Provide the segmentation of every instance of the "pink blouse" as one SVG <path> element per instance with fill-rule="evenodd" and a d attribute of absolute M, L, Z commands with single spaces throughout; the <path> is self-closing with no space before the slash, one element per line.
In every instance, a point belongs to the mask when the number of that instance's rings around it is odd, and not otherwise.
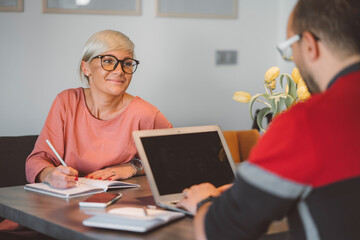
<path fill-rule="evenodd" d="M 85 100 L 84 92 L 82 88 L 69 89 L 59 93 L 53 103 L 43 128 L 37 140 L 33 151 L 28 157 L 26 161 L 26 175 L 28 182 L 33 183 L 36 177 L 45 167 L 57 165 L 61 164 L 45 141 L 48 138 L 49 140 L 67 165 L 79 171 L 79 176 L 85 175 L 106 167 L 130 161 L 137 153 L 136 147 L 132 137 L 132 132 L 136 130 L 167 128 L 172 128 L 171 124 L 157 108 L 139 97 L 135 97 L 129 105 L 120 113 L 115 118 L 105 121 L 97 119 L 91 115 L 87 107 Z"/>

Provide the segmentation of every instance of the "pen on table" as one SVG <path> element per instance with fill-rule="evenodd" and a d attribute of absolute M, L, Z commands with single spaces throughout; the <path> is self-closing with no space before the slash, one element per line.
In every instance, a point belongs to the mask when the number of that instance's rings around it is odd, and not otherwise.
<path fill-rule="evenodd" d="M 46 142 L 54 153 L 61 163 L 63 165 L 67 167 L 67 165 L 57 152 L 53 146 L 47 138 L 46 141 Z"/>
<path fill-rule="evenodd" d="M 146 207 L 143 207 L 145 217 L 146 216 L 148 216 L 148 213 Z"/>

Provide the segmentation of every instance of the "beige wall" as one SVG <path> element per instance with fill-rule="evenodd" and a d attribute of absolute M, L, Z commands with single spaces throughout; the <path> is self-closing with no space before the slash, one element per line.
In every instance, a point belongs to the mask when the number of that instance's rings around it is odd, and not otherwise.
<path fill-rule="evenodd" d="M 196 125 L 219 124 L 224 130 L 237 129 L 250 129 L 251 123 L 247 105 L 238 103 L 232 100 L 233 91 L 244 90 L 253 94 L 263 91 L 262 80 L 265 72 L 270 66 L 279 65 L 285 72 L 292 69 L 293 65 L 282 62 L 275 48 L 276 44 L 285 38 L 285 24 L 295 0 L 239 0 L 238 19 L 226 19 L 165 18 L 155 17 L 155 0 L 142 0 L 142 16 L 60 14 L 45 14 L 41 12 L 42 0 L 25 0 L 25 11 L 21 13 L 0 13 L 0 54 L 0 136 L 36 134 L 40 132 L 51 104 L 57 93 L 65 89 L 82 86 L 77 74 L 77 68 L 83 44 L 94 32 L 104 29 L 114 29 L 124 32 L 135 42 L 136 56 L 141 62 L 129 89 L 130 94 L 137 95 L 157 106 L 176 127 Z M 215 50 L 238 50 L 238 64 L 234 66 L 215 66 Z"/>

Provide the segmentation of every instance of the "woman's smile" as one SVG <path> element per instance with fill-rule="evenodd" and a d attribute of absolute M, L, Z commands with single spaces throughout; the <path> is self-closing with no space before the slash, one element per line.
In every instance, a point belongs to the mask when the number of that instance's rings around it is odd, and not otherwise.
<path fill-rule="evenodd" d="M 124 84 L 125 84 L 126 80 L 123 79 L 109 78 L 107 79 L 105 80 L 107 81 L 115 83 Z"/>

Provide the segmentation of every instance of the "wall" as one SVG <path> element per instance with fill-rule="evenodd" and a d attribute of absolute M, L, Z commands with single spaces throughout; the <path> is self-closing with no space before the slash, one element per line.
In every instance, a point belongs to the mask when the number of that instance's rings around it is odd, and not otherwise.
<path fill-rule="evenodd" d="M 1 32 L 0 43 L 0 136 L 37 134 L 40 132 L 51 104 L 57 93 L 65 89 L 83 86 L 78 77 L 77 70 L 83 44 L 95 32 L 105 29 L 116 29 L 128 35 L 135 43 L 136 57 L 141 63 L 128 90 L 130 94 L 137 95 L 157 106 L 176 127 L 196 125 L 219 124 L 224 130 L 235 129 L 248 129 L 252 126 L 247 104 L 241 104 L 231 99 L 235 91 L 244 90 L 253 94 L 263 91 L 262 81 L 265 71 L 270 67 L 276 65 L 287 71 L 291 71 L 293 65 L 284 64 L 274 46 L 279 42 L 284 40 L 286 21 L 295 1 L 279 0 L 238 0 L 238 19 L 226 19 L 165 18 L 155 17 L 155 0 L 142 0 L 142 16 L 59 14 L 42 14 L 42 0 L 25 1 L 25 11 L 21 13 L 0 13 L 0 28 Z M 238 64 L 234 66 L 215 66 L 215 50 L 238 50 Z"/>

